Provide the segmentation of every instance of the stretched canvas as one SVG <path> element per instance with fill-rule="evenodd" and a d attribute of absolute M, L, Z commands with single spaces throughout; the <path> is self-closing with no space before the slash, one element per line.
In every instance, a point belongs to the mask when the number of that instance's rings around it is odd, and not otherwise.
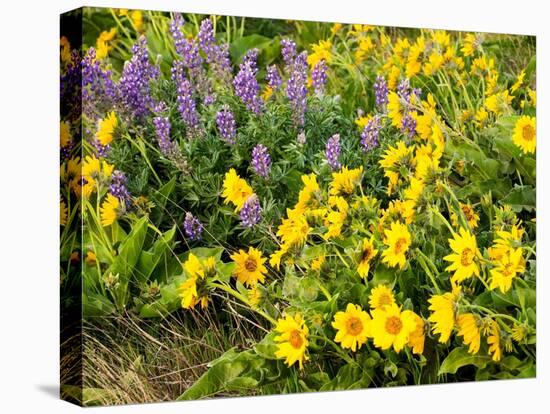
<path fill-rule="evenodd" d="M 60 60 L 60 180 L 61 398 L 86 406 L 324 391 L 535 377 L 536 367 L 536 44 L 534 36 L 463 32 L 350 24 L 85 7 L 61 15 Z"/>

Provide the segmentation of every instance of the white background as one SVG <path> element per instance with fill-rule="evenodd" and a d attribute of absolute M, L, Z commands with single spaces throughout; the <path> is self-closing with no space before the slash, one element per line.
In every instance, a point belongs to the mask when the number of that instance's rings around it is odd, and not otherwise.
<path fill-rule="evenodd" d="M 62 0 L 33 2 L 9 0 L 2 2 L 0 18 L 0 155 L 0 347 L 0 411 L 4 413 L 75 413 L 79 408 L 58 400 L 58 236 L 58 48 L 59 42 L 58 17 L 61 12 L 83 5 L 77 1 Z M 489 413 L 548 412 L 550 381 L 548 326 L 549 305 L 548 276 L 548 197 L 545 192 L 549 177 L 550 148 L 547 143 L 549 127 L 549 37 L 548 13 L 542 1 L 491 1 L 471 0 L 449 1 L 391 0 L 371 2 L 346 0 L 301 2 L 297 0 L 255 1 L 234 0 L 126 1 L 113 0 L 106 2 L 88 1 L 84 4 L 120 7 L 270 17 L 387 25 L 487 31 L 537 35 L 538 149 L 538 308 L 538 342 L 537 379 L 414 387 L 271 397 L 225 399 L 209 401 L 102 408 L 102 413 L 251 412 L 271 413 L 329 412 L 442 413 L 485 412 Z"/>

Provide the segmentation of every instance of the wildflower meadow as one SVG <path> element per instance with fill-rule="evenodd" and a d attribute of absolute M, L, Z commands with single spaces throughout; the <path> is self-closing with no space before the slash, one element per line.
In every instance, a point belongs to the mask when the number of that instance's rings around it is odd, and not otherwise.
<path fill-rule="evenodd" d="M 83 405 L 103 405 L 250 395 L 292 393 L 535 377 L 536 366 L 536 41 L 528 36 L 237 17 L 85 7 L 62 16 L 60 47 L 60 256 L 62 339 L 61 380 L 63 397 Z"/>

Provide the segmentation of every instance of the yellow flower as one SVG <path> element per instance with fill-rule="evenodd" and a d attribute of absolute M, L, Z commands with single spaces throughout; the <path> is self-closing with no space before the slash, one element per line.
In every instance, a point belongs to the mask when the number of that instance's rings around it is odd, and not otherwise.
<path fill-rule="evenodd" d="M 86 256 L 84 260 L 86 264 L 91 265 L 95 265 L 97 261 L 97 257 L 95 253 L 92 251 L 88 251 Z"/>
<path fill-rule="evenodd" d="M 479 220 L 479 216 L 474 209 L 470 204 L 459 203 L 461 210 L 464 215 L 466 219 L 468 224 L 472 230 L 476 228 L 478 224 Z M 452 223 L 454 227 L 459 227 L 459 223 L 458 216 L 453 210 L 450 216 Z"/>
<path fill-rule="evenodd" d="M 500 345 L 500 329 L 497 322 L 495 320 L 491 320 L 489 327 L 489 335 L 487 339 L 487 343 L 489 347 L 488 351 L 494 361 L 500 361 L 502 353 Z"/>
<path fill-rule="evenodd" d="M 61 197 L 60 202 L 60 224 L 61 226 L 65 226 L 67 224 L 68 210 L 65 202 L 63 198 L 64 197 Z"/>
<path fill-rule="evenodd" d="M 388 194 L 392 193 L 394 188 L 404 179 L 409 177 L 403 177 L 403 171 L 407 170 L 411 171 L 414 165 L 414 160 L 413 155 L 414 149 L 414 145 L 408 146 L 402 141 L 399 141 L 395 147 L 390 146 L 386 149 L 384 154 L 379 162 L 380 166 L 384 169 L 384 174 L 388 179 Z"/>
<path fill-rule="evenodd" d="M 388 115 L 392 122 L 392 125 L 397 128 L 401 128 L 403 115 L 402 114 L 402 107 L 400 99 L 396 92 L 392 91 L 388 94 L 388 102 L 387 107 L 388 111 Z"/>
<path fill-rule="evenodd" d="M 369 300 L 369 304 L 372 309 L 379 309 L 395 304 L 395 299 L 392 290 L 386 286 L 382 284 L 378 284 L 377 286 L 372 289 L 370 295 Z"/>
<path fill-rule="evenodd" d="M 82 168 L 81 173 L 85 183 L 82 189 L 82 196 L 87 197 L 97 190 L 97 182 L 102 182 L 110 179 L 114 169 L 114 166 L 109 164 L 104 160 L 100 160 L 94 156 L 86 156 Z"/>
<path fill-rule="evenodd" d="M 522 70 L 518 75 L 516 79 L 516 82 L 512 85 L 510 89 L 511 93 L 513 93 L 522 86 L 524 80 L 525 74 L 525 70 Z"/>
<path fill-rule="evenodd" d="M 116 117 L 114 112 L 110 112 L 107 117 L 99 121 L 99 127 L 96 136 L 100 144 L 104 146 L 108 145 L 112 142 L 113 138 L 114 131 L 118 124 L 118 121 Z"/>
<path fill-rule="evenodd" d="M 135 28 L 138 33 L 141 29 L 143 24 L 143 13 L 139 10 L 133 10 L 130 14 L 130 18 Z"/>
<path fill-rule="evenodd" d="M 336 209 L 330 211 L 327 215 L 324 220 L 324 224 L 327 228 L 327 232 L 323 236 L 324 239 L 327 240 L 331 238 L 335 238 L 340 237 L 343 226 L 348 215 L 349 204 L 347 202 L 343 197 L 339 196 L 330 196 L 329 199 L 329 203 L 332 207 L 336 207 Z"/>
<path fill-rule="evenodd" d="M 461 227 L 459 231 L 460 234 L 455 233 L 453 239 L 449 239 L 449 243 L 451 248 L 454 253 L 448 255 L 444 257 L 444 260 L 452 262 L 445 270 L 450 271 L 455 271 L 451 281 L 460 282 L 474 275 L 479 276 L 479 268 L 475 258 L 480 256 L 475 236 L 474 236 L 465 229 Z"/>
<path fill-rule="evenodd" d="M 208 305 L 208 298 L 206 284 L 206 276 L 215 269 L 215 258 L 211 257 L 202 261 L 192 253 L 190 253 L 188 258 L 183 266 L 188 278 L 178 286 L 178 293 L 181 299 L 181 304 L 184 309 L 193 309 L 198 302 L 204 310 Z"/>
<path fill-rule="evenodd" d="M 402 311 L 395 303 L 381 308 L 375 309 L 371 311 L 372 317 L 371 329 L 374 340 L 374 345 L 384 350 L 393 346 L 394 352 L 400 352 L 408 342 L 410 336 L 416 329 L 416 319 L 413 313 L 409 311 L 400 312 Z"/>
<path fill-rule="evenodd" d="M 517 275 L 523 273 L 525 270 L 525 262 L 523 255 L 522 248 L 510 248 L 503 254 L 497 262 L 497 267 L 496 267 L 490 271 L 491 277 L 490 289 L 492 290 L 498 288 L 502 293 L 506 293 L 511 288 L 513 280 Z"/>
<path fill-rule="evenodd" d="M 358 265 L 357 270 L 361 278 L 365 279 L 368 275 L 370 268 L 370 264 L 371 260 L 375 257 L 378 252 L 374 247 L 374 237 L 371 237 L 371 239 L 364 238 L 362 242 L 361 253 L 361 257 Z"/>
<path fill-rule="evenodd" d="M 537 97 L 536 90 L 532 90 L 531 88 L 528 88 L 528 93 L 529 99 L 533 107 L 536 107 Z"/>
<path fill-rule="evenodd" d="M 293 209 L 287 209 L 287 218 L 283 219 L 281 224 L 278 228 L 277 235 L 281 238 L 283 245 L 292 246 L 298 246 L 303 244 L 307 239 L 310 229 L 305 214 L 299 210 Z"/>
<path fill-rule="evenodd" d="M 273 253 L 270 257 L 269 264 L 274 268 L 278 270 L 279 270 L 282 258 L 288 251 L 288 245 L 284 244 L 282 244 L 280 249 Z"/>
<path fill-rule="evenodd" d="M 360 131 L 363 131 L 366 126 L 368 123 L 372 118 L 371 114 L 366 116 L 362 116 L 355 120 L 355 123 L 358 127 Z"/>
<path fill-rule="evenodd" d="M 455 315 L 457 295 L 454 293 L 448 292 L 441 295 L 434 295 L 427 301 L 430 303 L 429 310 L 432 312 L 428 319 L 433 325 L 432 330 L 434 334 L 440 334 L 439 341 L 441 343 L 446 343 L 449 339 L 455 324 Z"/>
<path fill-rule="evenodd" d="M 416 327 L 414 331 L 410 333 L 409 337 L 408 346 L 412 347 L 412 352 L 418 355 L 422 354 L 424 349 L 425 338 L 425 334 L 424 330 L 425 324 L 423 319 L 415 313 L 407 310 L 402 313 L 411 313 L 416 323 Z"/>
<path fill-rule="evenodd" d="M 498 115 L 504 113 L 509 107 L 512 101 L 513 97 L 509 95 L 508 90 L 494 94 L 492 94 L 486 98 L 484 105 L 488 110 Z"/>
<path fill-rule="evenodd" d="M 532 117 L 524 115 L 519 118 L 515 125 L 513 134 L 512 139 L 515 145 L 519 147 L 524 153 L 534 153 L 536 148 L 536 117 Z"/>
<path fill-rule="evenodd" d="M 317 182 L 315 174 L 310 174 L 308 175 L 302 175 L 301 179 L 304 185 L 298 196 L 298 201 L 295 207 L 296 211 L 305 212 L 306 209 L 311 206 L 313 197 L 321 190 Z"/>
<path fill-rule="evenodd" d="M 260 289 L 259 289 L 257 285 L 255 285 L 250 288 L 247 292 L 248 299 L 252 307 L 257 307 L 260 303 L 262 299 L 262 293 Z"/>
<path fill-rule="evenodd" d="M 273 93 L 273 89 L 268 85 L 266 85 L 262 94 L 262 98 L 264 101 L 268 101 L 270 97 L 271 97 Z"/>
<path fill-rule="evenodd" d="M 60 123 L 60 145 L 61 149 L 66 147 L 72 143 L 72 136 L 71 136 L 69 124 L 65 121 L 64 121 Z"/>
<path fill-rule="evenodd" d="M 348 169 L 345 165 L 340 172 L 333 172 L 332 175 L 333 180 L 330 184 L 329 194 L 333 196 L 340 196 L 338 195 L 348 196 L 352 194 L 355 189 L 357 185 L 359 185 L 361 180 L 363 171 L 363 167 L 361 166 L 358 168 L 352 169 Z"/>
<path fill-rule="evenodd" d="M 312 261 L 311 266 L 311 268 L 313 271 L 320 272 L 320 271 L 326 260 L 326 256 L 325 255 L 321 255 Z"/>
<path fill-rule="evenodd" d="M 520 343 L 525 339 L 527 332 L 527 330 L 525 326 L 519 325 L 514 324 L 514 328 L 513 326 L 511 336 L 515 342 Z"/>
<path fill-rule="evenodd" d="M 299 313 L 293 317 L 287 314 L 284 318 L 279 318 L 274 331 L 280 334 L 273 339 L 277 342 L 277 350 L 274 355 L 280 359 L 284 359 L 286 363 L 289 367 L 298 362 L 300 369 L 303 369 L 303 361 L 310 359 L 305 355 L 308 344 L 308 338 L 309 330 Z"/>
<path fill-rule="evenodd" d="M 458 328 L 457 336 L 462 336 L 464 344 L 469 346 L 468 352 L 471 354 L 475 354 L 479 351 L 480 345 L 480 341 L 481 337 L 479 325 L 479 319 L 476 315 L 471 313 L 458 315 L 456 320 Z"/>
<path fill-rule="evenodd" d="M 113 27 L 108 31 L 102 31 L 96 41 L 96 58 L 100 60 L 106 58 L 108 54 L 113 47 L 111 43 L 113 41 L 117 31 L 117 29 Z"/>
<path fill-rule="evenodd" d="M 406 225 L 398 222 L 392 222 L 389 230 L 385 230 L 385 235 L 384 244 L 389 247 L 382 252 L 382 261 L 393 267 L 399 266 L 400 268 L 404 268 L 406 261 L 406 254 L 411 244 L 411 236 Z"/>
<path fill-rule="evenodd" d="M 357 62 L 360 63 L 364 60 L 367 55 L 374 47 L 374 45 L 371 38 L 369 37 L 365 37 L 360 40 L 358 50 L 355 51 L 355 57 Z"/>
<path fill-rule="evenodd" d="M 462 53 L 467 57 L 468 56 L 472 56 L 479 47 L 481 44 L 481 38 L 472 33 L 468 33 L 465 38 L 464 41 L 463 46 L 461 49 Z"/>
<path fill-rule="evenodd" d="M 62 36 L 60 39 L 60 55 L 61 61 L 65 64 L 69 63 L 71 60 L 71 46 L 69 41 L 66 36 Z"/>
<path fill-rule="evenodd" d="M 234 168 L 231 168 L 225 175 L 223 183 L 223 190 L 222 195 L 226 204 L 230 202 L 234 204 L 236 207 L 235 211 L 240 211 L 244 205 L 246 201 L 253 193 L 252 189 L 245 180 L 238 176 Z"/>
<path fill-rule="evenodd" d="M 348 303 L 345 312 L 340 311 L 335 314 L 332 326 L 337 332 L 334 341 L 341 344 L 342 348 L 349 349 L 354 352 L 362 347 L 362 345 L 366 343 L 368 338 L 370 335 L 370 327 L 371 319 L 367 313 L 358 305 Z"/>
<path fill-rule="evenodd" d="M 104 227 L 111 225 L 116 221 L 119 215 L 120 211 L 120 203 L 118 198 L 109 193 L 108 193 L 100 208 L 101 224 Z"/>
<path fill-rule="evenodd" d="M 324 60 L 327 64 L 331 62 L 332 58 L 331 51 L 332 44 L 330 40 L 321 40 L 316 44 L 311 45 L 313 52 L 307 56 L 307 63 L 311 66 L 309 67 L 314 67 L 319 61 Z"/>
<path fill-rule="evenodd" d="M 336 35 L 341 29 L 343 25 L 340 23 L 336 23 L 332 25 L 331 29 L 331 33 L 334 35 Z"/>
<path fill-rule="evenodd" d="M 231 259 L 235 262 L 236 266 L 232 274 L 238 279 L 236 280 L 248 287 L 256 285 L 258 282 L 263 283 L 265 280 L 265 275 L 267 274 L 267 270 L 263 263 L 267 260 L 262 257 L 262 253 L 258 250 L 250 246 L 248 252 L 243 251 L 242 249 L 237 253 L 231 255 Z"/>

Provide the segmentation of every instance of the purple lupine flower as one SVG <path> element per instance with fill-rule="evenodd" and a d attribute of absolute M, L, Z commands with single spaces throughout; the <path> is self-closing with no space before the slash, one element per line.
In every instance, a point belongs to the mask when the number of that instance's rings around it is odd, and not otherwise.
<path fill-rule="evenodd" d="M 82 111 L 82 102 L 84 95 L 82 91 L 83 64 L 78 51 L 74 50 L 71 54 L 71 60 L 67 65 L 65 70 L 60 77 L 60 106 L 62 118 L 67 120 L 76 121 L 81 117 Z"/>
<path fill-rule="evenodd" d="M 216 120 L 218 130 L 220 134 L 225 141 L 230 144 L 234 144 L 236 136 L 236 125 L 233 113 L 231 111 L 227 105 L 224 105 L 221 110 L 217 113 Z"/>
<path fill-rule="evenodd" d="M 168 111 L 168 108 L 165 102 L 164 101 L 160 101 L 153 107 L 153 111 L 154 113 L 159 115 L 164 114 Z"/>
<path fill-rule="evenodd" d="M 131 196 L 127 188 L 127 177 L 122 171 L 118 170 L 114 170 L 111 176 L 111 182 L 109 188 L 109 193 L 125 203 L 126 207 L 129 207 L 131 203 Z"/>
<path fill-rule="evenodd" d="M 184 66 L 190 69 L 196 68 L 202 66 L 203 60 L 199 52 L 199 48 L 195 41 L 186 38 L 181 30 L 185 23 L 184 19 L 180 13 L 175 13 L 170 25 L 170 32 L 174 40 L 174 45 L 177 53 L 182 59 Z"/>
<path fill-rule="evenodd" d="M 256 225 L 260 221 L 261 217 L 262 209 L 258 198 L 256 194 L 252 194 L 245 202 L 242 209 L 240 211 L 241 226 L 250 228 Z"/>
<path fill-rule="evenodd" d="M 313 89 L 318 94 L 323 94 L 327 80 L 327 66 L 324 60 L 321 60 L 314 66 L 311 73 Z"/>
<path fill-rule="evenodd" d="M 172 68 L 172 79 L 176 85 L 178 108 L 182 118 L 187 127 L 187 131 L 188 137 L 195 137 L 201 134 L 199 123 L 200 120 L 198 112 L 196 108 L 196 103 L 194 97 L 194 90 L 192 84 L 186 77 L 184 73 L 184 67 L 182 61 L 174 61 Z"/>
<path fill-rule="evenodd" d="M 307 103 L 307 52 L 301 52 L 294 60 L 290 69 L 290 77 L 288 80 L 286 90 L 289 101 L 293 111 L 293 116 L 295 124 L 299 126 L 303 126 L 305 121 L 305 114 Z"/>
<path fill-rule="evenodd" d="M 411 93 L 410 82 L 408 78 L 401 80 L 397 87 L 397 95 L 407 102 L 409 101 L 410 93 Z"/>
<path fill-rule="evenodd" d="M 271 159 L 267 147 L 261 144 L 257 144 L 253 149 L 252 154 L 252 165 L 255 172 L 263 178 L 267 178 L 269 174 L 271 165 Z"/>
<path fill-rule="evenodd" d="M 170 140 L 170 133 L 171 125 L 169 119 L 166 117 L 159 117 L 161 116 L 153 118 L 153 122 L 155 129 L 157 140 L 161 153 L 168 158 L 173 151 L 174 147 L 174 143 Z"/>
<path fill-rule="evenodd" d="M 251 66 L 250 61 L 245 61 L 239 65 L 239 71 L 232 82 L 235 90 L 235 94 L 240 98 L 249 110 L 257 114 L 261 112 L 263 106 L 263 102 L 259 95 L 260 88 L 256 78 L 256 71 Z"/>
<path fill-rule="evenodd" d="M 209 106 L 215 103 L 217 98 L 217 95 L 214 93 L 210 93 L 203 97 L 203 103 L 205 106 Z"/>
<path fill-rule="evenodd" d="M 340 154 L 341 150 L 340 143 L 340 134 L 335 134 L 327 140 L 325 155 L 331 170 L 337 170 L 341 168 L 341 165 L 339 161 Z"/>
<path fill-rule="evenodd" d="M 281 52 L 286 66 L 289 67 L 293 64 L 296 57 L 297 53 L 296 43 L 292 40 L 287 38 L 281 40 L 281 44 L 282 48 Z"/>
<path fill-rule="evenodd" d="M 132 47 L 132 56 L 130 61 L 125 62 L 121 77 L 118 84 L 118 99 L 123 108 L 131 115 L 139 118 L 148 114 L 154 106 L 155 103 L 150 93 L 150 82 L 158 77 L 160 73 L 159 68 L 150 63 L 147 48 L 147 41 L 145 36 L 141 36 L 138 40 Z"/>
<path fill-rule="evenodd" d="M 111 71 L 103 70 L 100 63 L 96 58 L 96 53 L 95 48 L 91 47 L 82 61 L 82 73 L 81 77 L 82 87 L 82 103 L 84 113 L 89 117 L 94 119 L 98 118 L 100 113 L 104 113 L 112 108 L 116 98 L 116 88 L 111 76 Z"/>
<path fill-rule="evenodd" d="M 201 239 L 204 228 L 202 224 L 191 212 L 187 212 L 185 216 L 184 223 L 184 231 L 186 236 L 192 241 L 199 240 Z"/>
<path fill-rule="evenodd" d="M 108 156 L 110 152 L 111 148 L 110 144 L 104 145 L 103 145 L 96 139 L 92 139 L 91 143 L 94 148 L 96 155 L 100 158 L 104 158 Z"/>
<path fill-rule="evenodd" d="M 406 112 L 403 117 L 402 120 L 401 130 L 402 132 L 407 134 L 408 138 L 411 139 L 413 138 L 416 132 L 416 128 L 417 124 L 415 119 L 412 116 L 410 112 Z"/>
<path fill-rule="evenodd" d="M 267 72 L 266 79 L 268 84 L 273 90 L 277 89 L 281 86 L 283 82 L 280 74 L 278 69 L 276 65 L 271 65 L 267 67 Z"/>
<path fill-rule="evenodd" d="M 211 65 L 213 71 L 221 82 L 228 82 L 231 78 L 231 63 L 229 57 L 229 50 L 228 45 L 219 46 L 216 42 L 213 27 L 211 20 L 207 18 L 202 21 L 200 27 L 198 34 L 199 44 L 205 54 L 207 62 Z"/>
<path fill-rule="evenodd" d="M 187 172 L 188 170 L 187 161 L 176 143 L 171 141 L 170 134 L 171 125 L 169 119 L 165 117 L 158 116 L 158 117 L 153 118 L 153 122 L 160 151 L 164 156 L 170 160 L 183 172 Z"/>
<path fill-rule="evenodd" d="M 253 48 L 248 50 L 243 57 L 242 62 L 244 64 L 249 64 L 252 70 L 256 73 L 258 69 L 257 62 L 258 57 L 259 55 L 259 51 L 257 48 Z"/>
<path fill-rule="evenodd" d="M 374 83 L 373 87 L 375 95 L 375 103 L 377 107 L 381 108 L 388 103 L 388 85 L 385 77 L 378 75 Z"/>
<path fill-rule="evenodd" d="M 379 135 L 381 127 L 380 119 L 378 116 L 374 116 L 367 124 L 364 128 L 361 134 L 361 144 L 364 152 L 370 151 L 378 146 L 379 142 Z"/>

